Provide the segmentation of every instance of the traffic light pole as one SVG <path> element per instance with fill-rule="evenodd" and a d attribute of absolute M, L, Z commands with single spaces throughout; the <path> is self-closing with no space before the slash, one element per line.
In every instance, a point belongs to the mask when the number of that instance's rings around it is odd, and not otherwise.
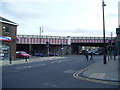
<path fill-rule="evenodd" d="M 49 42 L 46 42 L 46 46 L 48 50 L 47 49 L 48 59 L 49 57 L 49 45 L 50 47 Z"/>

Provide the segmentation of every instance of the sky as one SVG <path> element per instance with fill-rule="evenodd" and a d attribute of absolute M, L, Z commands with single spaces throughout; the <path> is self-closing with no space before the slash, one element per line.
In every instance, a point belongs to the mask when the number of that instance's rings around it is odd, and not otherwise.
<path fill-rule="evenodd" d="M 41 33 L 41 35 L 54 36 L 103 36 L 103 21 L 102 4 L 102 0 L 1 0 L 0 7 L 2 8 L 0 12 L 0 16 L 1 16 L 14 22 L 18 24 L 19 25 L 17 28 L 17 34 L 30 35 L 39 35 L 40 33 L 40 27 L 42 27 L 43 33 Z M 118 4 L 119 0 L 104 0 L 104 1 L 106 5 L 104 8 L 105 12 L 104 14 L 105 16 L 105 28 L 106 36 L 110 36 L 112 31 L 112 36 L 116 36 L 116 29 L 118 26 Z"/>

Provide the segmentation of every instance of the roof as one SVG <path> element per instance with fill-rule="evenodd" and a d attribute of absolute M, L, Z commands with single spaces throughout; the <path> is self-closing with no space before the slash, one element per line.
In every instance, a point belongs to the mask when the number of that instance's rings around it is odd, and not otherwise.
<path fill-rule="evenodd" d="M 0 16 L 0 22 L 1 22 L 14 25 L 18 26 L 18 24 L 9 20 L 4 18 Z"/>

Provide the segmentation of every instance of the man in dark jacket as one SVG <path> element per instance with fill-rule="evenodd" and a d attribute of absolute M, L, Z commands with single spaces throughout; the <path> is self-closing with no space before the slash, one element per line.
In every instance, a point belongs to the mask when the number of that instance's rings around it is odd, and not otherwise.
<path fill-rule="evenodd" d="M 85 60 L 88 60 L 88 53 L 89 52 L 85 51 Z"/>
<path fill-rule="evenodd" d="M 93 52 L 91 52 L 90 55 L 90 60 L 94 60 L 93 57 Z"/>

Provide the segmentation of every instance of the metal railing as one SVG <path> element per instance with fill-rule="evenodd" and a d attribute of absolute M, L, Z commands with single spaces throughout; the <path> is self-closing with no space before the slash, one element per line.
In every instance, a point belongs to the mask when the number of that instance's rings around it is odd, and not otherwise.
<path fill-rule="evenodd" d="M 38 35 L 17 35 L 18 38 L 40 38 L 53 39 L 67 39 L 67 36 L 41 36 L 41 37 Z M 102 37 L 83 37 L 79 36 L 81 37 L 71 37 L 71 39 L 89 39 L 87 40 L 92 39 L 99 39 L 100 40 L 104 38 Z M 110 37 L 105 37 L 106 40 L 110 40 L 112 38 Z M 115 38 L 116 37 L 112 37 L 114 41 Z"/>

